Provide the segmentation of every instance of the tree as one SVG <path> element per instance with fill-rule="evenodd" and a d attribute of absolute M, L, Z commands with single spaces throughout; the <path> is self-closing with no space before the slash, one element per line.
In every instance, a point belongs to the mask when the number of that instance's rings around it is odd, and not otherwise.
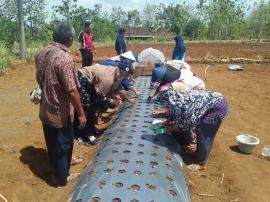
<path fill-rule="evenodd" d="M 66 21 L 71 22 L 72 20 L 73 14 L 77 7 L 77 0 L 62 0 L 60 5 L 54 6 L 53 5 L 53 9 L 55 13 L 53 14 L 55 19 L 57 18 L 55 14 L 56 13 L 63 17 Z"/>
<path fill-rule="evenodd" d="M 188 21 L 191 17 L 190 13 L 187 8 L 181 5 L 177 4 L 175 6 L 172 4 L 164 8 L 163 12 L 163 16 L 166 26 L 170 31 L 175 32 L 181 34 L 185 33 L 184 32 L 185 27 L 188 23 Z"/>
<path fill-rule="evenodd" d="M 127 11 L 129 12 L 127 14 L 128 18 L 129 26 L 136 26 L 140 25 L 141 22 L 140 17 L 140 12 L 136 9 L 134 10 Z"/>
<path fill-rule="evenodd" d="M 77 33 L 79 33 L 82 29 L 84 25 L 85 20 L 88 20 L 93 21 L 93 10 L 89 9 L 90 8 L 85 8 L 81 6 L 77 7 L 75 7 L 72 11 L 71 16 L 72 14 L 72 21 L 71 21 L 73 25 L 76 32 Z"/>
<path fill-rule="evenodd" d="M 212 39 L 235 39 L 243 36 L 241 33 L 241 27 L 244 26 L 244 14 L 243 9 L 241 4 L 237 4 L 238 0 L 233 1 L 231 0 L 213 0 L 211 1 L 210 1 L 207 7 L 206 6 L 208 17 L 208 36 Z"/>
<path fill-rule="evenodd" d="M 1 23 L 0 30 L 0 40 L 4 42 L 8 47 L 11 47 L 16 39 L 18 39 L 18 12 L 17 1 L 15 0 L 9 0 L 11 1 L 6 1 L 0 2 L 0 25 Z"/>
<path fill-rule="evenodd" d="M 270 3 L 266 3 L 262 2 L 257 6 L 256 6 L 249 16 L 248 15 L 247 21 L 249 29 L 251 36 L 259 39 L 268 38 L 270 38 Z"/>
<path fill-rule="evenodd" d="M 127 17 L 126 19 L 127 13 L 120 7 L 115 7 L 117 8 L 112 8 L 110 16 L 111 22 L 114 30 L 116 31 L 121 27 L 126 27 L 128 22 L 127 21 Z"/>
<path fill-rule="evenodd" d="M 142 22 L 144 26 L 148 28 L 150 32 L 154 33 L 158 33 L 157 32 L 159 28 L 164 27 L 163 18 L 162 17 L 164 9 L 164 4 L 153 4 L 147 3 L 144 8 L 143 11 L 143 18 Z"/>
<path fill-rule="evenodd" d="M 46 18 L 46 14 L 44 11 L 46 3 L 46 0 L 24 0 L 24 13 L 26 26 L 27 24 L 30 29 L 30 30 L 32 37 L 36 34 L 44 27 Z"/>
<path fill-rule="evenodd" d="M 18 11 L 19 27 L 19 33 L 20 49 L 20 57 L 21 59 L 25 59 L 26 51 L 25 36 L 24 25 L 23 8 L 23 4 L 22 0 L 17 0 L 18 4 Z"/>
<path fill-rule="evenodd" d="M 189 20 L 185 27 L 184 31 L 184 35 L 191 39 L 199 39 L 204 38 L 203 33 L 203 28 L 207 27 L 201 22 L 202 21 L 196 18 L 191 18 L 193 19 Z"/>

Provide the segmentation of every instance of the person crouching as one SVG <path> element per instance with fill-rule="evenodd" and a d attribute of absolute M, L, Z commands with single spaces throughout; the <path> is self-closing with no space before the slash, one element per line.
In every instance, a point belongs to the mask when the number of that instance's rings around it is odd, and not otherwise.
<path fill-rule="evenodd" d="M 132 65 L 120 63 L 117 68 L 107 65 L 105 69 L 103 65 L 98 64 L 91 66 L 83 67 L 77 71 L 77 75 L 80 85 L 80 89 L 79 89 L 82 105 L 87 118 L 86 126 L 82 129 L 79 129 L 77 120 L 75 119 L 74 129 L 75 127 L 75 134 L 79 137 L 83 138 L 84 141 L 90 141 L 91 144 L 96 144 L 96 139 L 97 131 L 95 127 L 97 113 L 104 110 L 104 106 L 110 106 L 108 105 L 118 106 L 122 104 L 121 99 L 116 95 L 122 87 L 121 83 L 123 79 L 127 78 L 133 71 Z"/>
<path fill-rule="evenodd" d="M 158 96 L 158 100 L 164 103 L 168 111 L 162 113 L 169 117 L 168 121 L 174 121 L 175 123 L 167 128 L 169 132 L 189 131 L 194 128 L 197 136 L 197 160 L 196 164 L 192 164 L 188 167 L 193 170 L 195 169 L 197 170 L 204 169 L 215 137 L 220 126 L 227 114 L 229 109 L 227 101 L 225 97 L 221 94 L 216 92 L 212 92 L 199 90 L 193 90 L 181 92 L 177 92 L 170 87 L 168 87 L 159 92 Z M 153 111 L 153 115 L 162 114 L 157 111 Z"/>

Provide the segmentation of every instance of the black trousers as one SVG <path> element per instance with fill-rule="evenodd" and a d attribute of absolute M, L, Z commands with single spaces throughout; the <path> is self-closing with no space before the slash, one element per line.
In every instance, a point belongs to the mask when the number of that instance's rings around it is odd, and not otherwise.
<path fill-rule="evenodd" d="M 66 181 L 66 180 L 69 175 L 70 164 L 72 156 L 73 144 L 73 129 L 72 124 L 70 118 L 69 118 L 65 127 L 61 128 L 55 128 L 49 125 L 43 124 L 43 128 L 45 140 L 46 141 L 47 149 L 50 161 L 53 166 L 54 170 L 55 177 L 60 180 Z"/>
<path fill-rule="evenodd" d="M 82 67 L 89 66 L 91 66 L 93 61 L 93 53 L 91 52 L 89 52 L 83 49 L 79 50 L 81 51 L 82 59 Z"/>
<path fill-rule="evenodd" d="M 197 142 L 197 158 L 198 164 L 203 165 L 207 162 L 210 152 L 213 143 L 216 135 L 220 126 L 222 121 L 219 118 L 218 121 L 214 124 L 209 124 L 203 123 L 199 124 L 196 128 Z"/>

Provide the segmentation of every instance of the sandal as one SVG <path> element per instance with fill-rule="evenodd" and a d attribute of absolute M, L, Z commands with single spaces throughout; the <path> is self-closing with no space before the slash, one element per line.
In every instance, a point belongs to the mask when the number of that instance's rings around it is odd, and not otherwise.
<path fill-rule="evenodd" d="M 97 125 L 104 124 L 110 121 L 113 117 L 105 117 L 107 118 L 100 116 L 98 116 L 96 120 L 96 123 Z"/>
<path fill-rule="evenodd" d="M 89 142 L 91 145 L 95 145 L 97 143 L 97 139 L 93 136 L 89 136 L 88 138 Z"/>
<path fill-rule="evenodd" d="M 107 123 L 99 124 L 95 124 L 94 126 L 96 130 L 101 131 L 99 130 L 104 130 L 110 126 L 109 122 L 105 122 Z"/>
<path fill-rule="evenodd" d="M 197 172 L 202 170 L 206 170 L 206 167 L 203 165 L 195 164 L 191 164 L 187 166 L 188 170 L 192 172 Z"/>
<path fill-rule="evenodd" d="M 116 113 L 114 112 L 118 111 L 118 107 L 113 107 L 115 108 L 110 108 L 106 109 L 106 111 L 104 112 L 109 113 Z"/>
<path fill-rule="evenodd" d="M 70 174 L 67 178 L 67 182 L 69 182 L 75 179 L 79 176 L 80 176 L 80 173 L 74 173 Z"/>
<path fill-rule="evenodd" d="M 83 159 L 79 158 L 72 157 L 71 166 L 79 164 L 83 162 Z"/>

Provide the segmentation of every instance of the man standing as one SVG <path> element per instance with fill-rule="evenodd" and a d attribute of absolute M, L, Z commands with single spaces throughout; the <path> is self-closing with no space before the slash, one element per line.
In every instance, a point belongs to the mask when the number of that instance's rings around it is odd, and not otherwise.
<path fill-rule="evenodd" d="M 115 49 L 117 53 L 117 55 L 119 55 L 126 52 L 127 50 L 126 45 L 124 40 L 125 30 L 124 28 L 120 28 L 118 31 L 118 35 L 115 42 Z"/>
<path fill-rule="evenodd" d="M 36 79 L 43 92 L 40 104 L 40 109 L 39 116 L 42 123 L 47 148 L 50 161 L 53 166 L 56 186 L 65 186 L 70 179 L 74 178 L 74 175 L 70 175 L 69 172 L 73 146 L 73 129 L 72 125 L 74 117 L 74 108 L 79 115 L 78 116 L 80 127 L 84 127 L 86 123 L 86 118 L 81 104 L 80 97 L 77 88 L 77 81 L 75 75 L 75 65 L 73 59 L 68 53 L 68 48 L 70 48 L 73 42 L 74 28 L 70 25 L 64 22 L 62 22 L 55 26 L 53 33 L 53 43 L 42 49 L 38 52 L 35 59 L 36 67 Z"/>
<path fill-rule="evenodd" d="M 93 52 L 97 53 L 96 52 L 96 50 L 94 46 L 94 39 L 92 33 L 92 27 L 91 22 L 87 20 L 84 24 L 84 31 L 80 32 L 78 40 L 79 44 L 79 49 L 81 53 L 82 59 L 82 67 L 87 66 L 91 66 L 93 61 Z"/>

